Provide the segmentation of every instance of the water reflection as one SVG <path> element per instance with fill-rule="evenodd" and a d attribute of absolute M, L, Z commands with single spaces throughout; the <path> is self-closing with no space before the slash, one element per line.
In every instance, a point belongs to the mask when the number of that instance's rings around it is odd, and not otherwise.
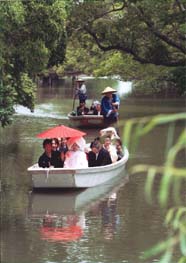
<path fill-rule="evenodd" d="M 31 225 L 36 225 L 41 240 L 44 240 L 48 242 L 54 242 L 58 243 L 71 242 L 75 241 L 87 234 L 83 232 L 86 228 L 86 213 L 89 212 L 89 213 L 93 212 L 97 214 L 97 215 L 101 213 L 103 231 L 105 239 L 112 239 L 116 229 L 116 225 L 119 223 L 118 216 L 116 216 L 117 193 L 128 181 L 128 176 L 125 174 L 121 174 L 117 180 L 112 181 L 108 184 L 83 190 L 68 190 L 61 192 L 33 192 L 29 198 L 29 206 L 28 217 Z"/>

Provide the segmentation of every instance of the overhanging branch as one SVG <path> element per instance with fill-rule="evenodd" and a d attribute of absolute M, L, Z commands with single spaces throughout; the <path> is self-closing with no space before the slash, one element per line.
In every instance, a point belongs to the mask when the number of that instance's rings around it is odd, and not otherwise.
<path fill-rule="evenodd" d="M 172 67 L 181 66 L 185 66 L 186 64 L 186 60 L 184 59 L 179 60 L 175 61 L 170 61 L 172 60 L 162 62 L 161 60 L 161 63 L 156 61 L 151 60 L 147 58 L 140 56 L 134 51 L 134 49 L 118 44 L 112 45 L 107 45 L 107 46 L 102 44 L 100 39 L 97 37 L 96 33 L 90 30 L 90 27 L 84 27 L 84 28 L 89 35 L 91 35 L 94 40 L 99 48 L 104 51 L 108 51 L 115 50 L 123 52 L 129 54 L 133 57 L 133 59 L 141 63 L 142 64 L 153 64 L 159 66 L 165 66 Z"/>

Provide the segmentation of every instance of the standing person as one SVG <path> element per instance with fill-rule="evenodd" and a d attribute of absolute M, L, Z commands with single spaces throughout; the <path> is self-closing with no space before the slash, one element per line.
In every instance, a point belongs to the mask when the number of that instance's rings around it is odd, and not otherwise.
<path fill-rule="evenodd" d="M 79 97 L 79 104 L 83 102 L 85 103 L 87 98 L 87 91 L 85 83 L 86 82 L 82 79 L 78 79 L 77 81 L 76 79 L 77 86 L 76 91 L 77 89 L 77 93 Z"/>
<path fill-rule="evenodd" d="M 101 107 L 102 113 L 104 117 L 105 120 L 109 122 L 113 122 L 117 121 L 118 117 L 118 112 L 120 101 L 120 100 L 116 93 L 116 90 L 110 87 L 106 87 L 102 92 L 102 95 L 104 95 L 102 98 L 101 103 Z"/>

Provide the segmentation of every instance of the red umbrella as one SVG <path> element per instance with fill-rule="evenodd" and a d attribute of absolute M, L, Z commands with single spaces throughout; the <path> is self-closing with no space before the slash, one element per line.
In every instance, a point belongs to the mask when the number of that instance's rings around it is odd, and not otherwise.
<path fill-rule="evenodd" d="M 58 125 L 60 126 L 57 126 L 42 132 L 42 133 L 37 134 L 38 139 L 39 138 L 44 138 L 42 139 L 49 138 L 64 138 L 77 137 L 81 137 L 87 134 L 83 132 L 69 127 L 62 125 Z"/>

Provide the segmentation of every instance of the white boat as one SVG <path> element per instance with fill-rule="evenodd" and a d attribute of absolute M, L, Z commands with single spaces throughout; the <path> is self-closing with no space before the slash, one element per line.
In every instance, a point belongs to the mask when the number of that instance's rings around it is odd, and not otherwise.
<path fill-rule="evenodd" d="M 118 176 L 124 169 L 127 161 L 129 157 L 129 154 L 127 148 L 124 148 L 124 157 L 120 160 L 114 163 L 104 166 L 84 168 L 79 169 L 59 168 L 42 168 L 35 164 L 27 169 L 32 179 L 32 184 L 33 188 L 72 188 L 87 188 L 96 186 L 105 183 L 110 180 Z"/>
<path fill-rule="evenodd" d="M 101 127 L 105 127 L 105 123 L 104 120 L 103 115 L 81 115 L 79 116 L 75 115 L 75 116 L 70 113 L 69 112 L 68 117 L 69 119 L 73 125 L 73 126 L 80 127 L 89 127 L 91 128 L 96 127 L 94 128 Z"/>

